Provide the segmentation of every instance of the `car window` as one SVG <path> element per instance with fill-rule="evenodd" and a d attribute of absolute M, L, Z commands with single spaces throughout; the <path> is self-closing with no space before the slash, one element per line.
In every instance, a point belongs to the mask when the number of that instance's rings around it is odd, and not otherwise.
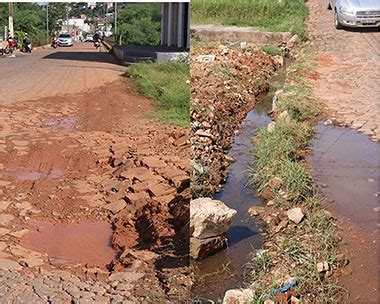
<path fill-rule="evenodd" d="M 71 38 L 71 36 L 67 34 L 62 34 L 58 37 L 61 38 Z"/>

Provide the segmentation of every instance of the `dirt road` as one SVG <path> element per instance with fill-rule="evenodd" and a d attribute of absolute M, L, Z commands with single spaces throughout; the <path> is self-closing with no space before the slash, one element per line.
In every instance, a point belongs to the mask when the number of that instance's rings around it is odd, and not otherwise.
<path fill-rule="evenodd" d="M 52 75 L 52 82 L 68 87 L 75 82 L 74 91 L 83 92 L 54 95 L 58 88 L 44 89 L 49 83 L 49 76 L 37 67 L 40 81 L 22 76 L 12 75 L 15 87 L 27 89 L 35 84 L 32 100 L 22 100 L 26 97 L 18 91 L 9 98 L 14 102 L 3 102 L 0 112 L 0 296 L 2 304 L 17 301 L 29 303 L 63 303 L 76 302 L 107 303 L 128 300 L 138 302 L 142 300 L 185 297 L 188 289 L 188 244 L 181 233 L 185 233 L 186 222 L 180 219 L 186 218 L 189 181 L 186 139 L 186 130 L 147 116 L 155 111 L 151 101 L 131 92 L 128 80 L 118 76 L 123 68 L 108 62 L 104 63 L 83 59 L 83 54 L 72 55 L 67 48 L 62 56 L 73 60 L 48 59 L 52 66 L 45 62 L 43 56 L 57 54 L 49 50 L 36 51 L 31 61 L 41 62 L 49 72 L 60 66 L 56 75 Z M 9 70 L 8 60 L 20 60 L 20 68 L 26 57 L 0 59 Z M 86 91 L 89 79 L 99 80 L 94 88 Z"/>
<path fill-rule="evenodd" d="M 379 46 L 380 34 L 377 30 L 335 30 L 333 20 L 333 12 L 326 9 L 325 0 L 317 0 L 309 4 L 311 14 L 309 27 L 312 33 L 313 44 L 317 47 L 318 63 L 316 68 L 317 77 L 314 83 L 314 94 L 325 103 L 330 113 L 330 118 L 341 124 L 368 135 L 368 137 L 353 131 L 342 128 L 327 128 L 322 126 L 323 132 L 318 129 L 318 138 L 314 144 L 314 160 L 312 164 L 316 180 L 325 187 L 320 191 L 335 202 L 327 207 L 338 217 L 339 235 L 343 238 L 341 249 L 350 260 L 350 264 L 344 268 L 338 282 L 348 291 L 349 298 L 344 298 L 342 302 L 369 303 L 377 303 L 379 298 L 378 287 L 379 281 L 378 260 L 379 262 L 378 243 L 379 221 L 378 223 L 379 202 L 378 197 L 380 193 L 378 177 L 380 147 L 378 142 L 380 138 L 379 120 L 380 108 L 380 89 L 379 85 L 380 57 Z"/>
<path fill-rule="evenodd" d="M 116 60 L 102 47 L 101 52 L 96 51 L 92 43 L 78 43 L 71 47 L 60 47 L 55 50 L 51 48 L 35 51 L 30 54 L 26 54 L 17 52 L 14 57 L 5 55 L 0 57 L 0 103 L 38 99 L 44 97 L 50 97 L 57 94 L 79 93 L 115 80 L 126 68 L 115 64 Z"/>
<path fill-rule="evenodd" d="M 380 115 L 380 77 L 379 73 L 380 69 L 380 33 L 377 29 L 369 30 L 364 29 L 354 30 L 336 30 L 333 21 L 333 11 L 327 10 L 324 0 L 317 0 L 310 3 L 311 10 L 310 15 L 310 28 L 316 44 L 319 50 L 317 71 L 319 75 L 317 83 L 316 95 L 323 100 L 339 122 L 343 123 L 368 135 L 375 141 L 380 141 L 379 119 Z"/>

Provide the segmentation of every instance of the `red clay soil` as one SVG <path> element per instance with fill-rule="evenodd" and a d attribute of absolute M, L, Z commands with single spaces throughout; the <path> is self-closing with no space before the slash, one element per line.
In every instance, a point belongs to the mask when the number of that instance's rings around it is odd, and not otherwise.
<path fill-rule="evenodd" d="M 6 104 L 1 108 L 0 143 L 0 196 L 3 201 L 9 202 L 0 215 L 9 214 L 15 216 L 10 221 L 0 224 L 4 229 L 21 231 L 21 245 L 34 251 L 47 254 L 43 268 L 60 267 L 80 273 L 88 267 L 117 271 L 126 268 L 149 274 L 136 283 L 134 292 L 136 296 L 173 299 L 186 298 L 190 282 L 188 268 L 188 243 L 185 236 L 187 222 L 182 221 L 188 211 L 189 185 L 187 130 L 147 116 L 155 111 L 152 101 L 130 92 L 128 80 L 120 79 L 86 93 L 48 98 L 35 101 Z M 18 238 L 0 234 L 0 240 L 5 242 L 11 247 L 19 242 Z M 92 241 L 90 230 L 100 237 Z M 56 244 L 49 243 L 54 234 L 58 240 Z M 101 223 L 112 224 L 113 232 Z M 65 235 L 71 235 L 76 231 L 75 237 L 63 239 Z"/>

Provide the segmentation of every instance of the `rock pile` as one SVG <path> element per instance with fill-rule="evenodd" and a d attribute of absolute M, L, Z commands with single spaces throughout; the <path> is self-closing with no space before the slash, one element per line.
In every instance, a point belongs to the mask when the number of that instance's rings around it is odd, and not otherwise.
<path fill-rule="evenodd" d="M 213 254 L 221 249 L 226 248 L 227 242 L 226 233 L 237 212 L 234 210 L 226 206 L 223 202 L 209 198 L 198 198 L 190 202 L 190 256 L 194 259 L 200 259 Z"/>
<path fill-rule="evenodd" d="M 220 183 L 227 178 L 227 168 L 232 160 L 226 157 L 236 131 L 248 111 L 252 109 L 258 96 L 265 92 L 268 88 L 267 80 L 272 75 L 276 68 L 276 63 L 269 55 L 262 53 L 258 47 L 248 43 L 243 49 L 221 45 L 212 45 L 192 49 L 191 54 L 192 61 L 191 68 L 191 123 L 190 142 L 193 153 L 192 176 L 192 197 L 199 197 L 211 196 L 220 189 Z M 214 61 L 199 61 L 195 59 L 202 55 L 215 55 Z"/>

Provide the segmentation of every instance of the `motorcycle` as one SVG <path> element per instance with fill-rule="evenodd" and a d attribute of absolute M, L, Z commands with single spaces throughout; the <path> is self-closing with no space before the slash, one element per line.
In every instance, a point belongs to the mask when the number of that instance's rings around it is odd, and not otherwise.
<path fill-rule="evenodd" d="M 14 38 L 11 37 L 7 39 L 8 43 L 6 47 L 3 50 L 4 53 L 7 54 L 11 53 L 11 55 L 16 48 L 17 46 L 16 40 L 15 42 Z"/>
<path fill-rule="evenodd" d="M 25 42 L 27 43 L 23 43 L 22 50 L 21 50 L 22 52 L 31 53 L 32 51 L 32 46 L 30 42 Z"/>
<path fill-rule="evenodd" d="M 58 39 L 54 38 L 52 42 L 51 47 L 53 47 L 55 50 L 59 45 Z"/>

